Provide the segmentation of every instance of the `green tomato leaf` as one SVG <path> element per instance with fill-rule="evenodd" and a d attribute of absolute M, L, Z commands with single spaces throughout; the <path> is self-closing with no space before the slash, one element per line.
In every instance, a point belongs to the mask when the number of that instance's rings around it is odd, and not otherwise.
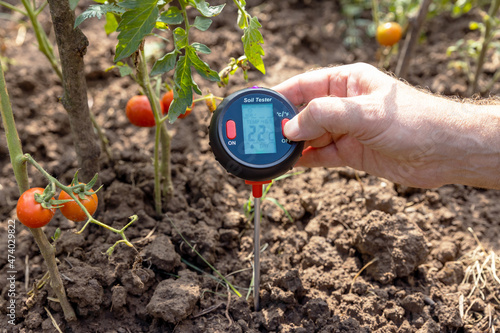
<path fill-rule="evenodd" d="M 170 6 L 167 11 L 163 12 L 160 16 L 159 21 L 171 25 L 175 25 L 180 24 L 182 23 L 184 19 L 182 13 L 178 8 L 174 6 Z"/>
<path fill-rule="evenodd" d="M 186 48 L 186 53 L 189 58 L 189 59 L 196 70 L 203 78 L 212 81 L 219 82 L 220 80 L 218 73 L 212 70 L 207 63 L 206 63 L 199 58 L 194 47 L 190 46 Z"/>
<path fill-rule="evenodd" d="M 111 34 L 111 33 L 115 32 L 118 26 L 118 22 L 116 18 L 115 14 L 111 13 L 107 12 L 109 13 L 106 13 L 106 22 L 104 28 L 107 35 Z"/>
<path fill-rule="evenodd" d="M 89 18 L 96 17 L 100 19 L 108 13 L 112 13 L 121 14 L 125 12 L 125 10 L 113 4 L 104 4 L 102 5 L 92 5 L 76 18 L 74 28 L 78 26 L 84 21 Z"/>
<path fill-rule="evenodd" d="M 167 54 L 155 62 L 151 71 L 150 75 L 153 76 L 165 73 L 175 68 L 177 58 L 177 54 L 176 50 L 173 51 Z"/>
<path fill-rule="evenodd" d="M 51 237 L 54 242 L 58 240 L 60 238 L 61 234 L 61 229 L 59 228 L 58 227 L 54 233 L 54 236 Z"/>
<path fill-rule="evenodd" d="M 192 78 L 191 67 L 191 62 L 188 56 L 180 56 L 175 69 L 174 78 L 174 99 L 169 109 L 168 116 L 169 121 L 173 122 L 177 119 L 179 115 L 185 113 L 187 107 L 192 105 L 193 99 L 193 89 L 195 85 Z"/>
<path fill-rule="evenodd" d="M 179 50 L 185 48 L 187 45 L 188 47 L 188 40 L 186 31 L 182 28 L 179 27 L 174 30 L 173 35 L 176 49 Z"/>
<path fill-rule="evenodd" d="M 196 16 L 195 19 L 194 23 L 192 26 L 200 30 L 201 31 L 205 31 L 209 28 L 212 23 L 212 20 L 208 18 L 200 16 Z"/>
<path fill-rule="evenodd" d="M 199 43 L 195 42 L 190 45 L 196 50 L 196 51 L 205 54 L 210 54 L 211 52 L 210 47 L 209 49 L 206 45 Z"/>
<path fill-rule="evenodd" d="M 250 23 L 248 27 L 244 29 L 244 34 L 242 39 L 244 46 L 244 52 L 249 62 L 257 68 L 261 73 L 265 74 L 265 67 L 263 62 L 262 57 L 265 53 L 261 45 L 264 43 L 263 37 L 259 30 L 261 26 L 256 16 L 250 19 Z"/>
<path fill-rule="evenodd" d="M 203 16 L 208 17 L 218 16 L 223 9 L 225 5 L 225 4 L 214 6 L 210 6 L 210 4 L 203 0 L 189 0 L 188 2 L 200 12 Z"/>
<path fill-rule="evenodd" d="M 123 77 L 130 75 L 133 73 L 133 69 L 131 67 L 127 66 L 120 66 L 119 68 L 120 76 Z"/>
<path fill-rule="evenodd" d="M 117 64 L 110 67 L 105 70 L 105 72 L 107 72 L 115 68 L 118 68 L 121 76 L 122 77 L 129 75 L 133 73 L 133 69 L 131 67 L 124 63 L 119 61 Z"/>
<path fill-rule="evenodd" d="M 159 14 L 159 11 L 157 5 L 157 0 L 126 0 L 120 3 L 120 6 L 128 9 L 123 15 L 117 29 L 120 32 L 118 36 L 118 44 L 116 47 L 115 61 L 118 61 L 129 56 L 137 50 L 145 36 L 152 32 Z"/>

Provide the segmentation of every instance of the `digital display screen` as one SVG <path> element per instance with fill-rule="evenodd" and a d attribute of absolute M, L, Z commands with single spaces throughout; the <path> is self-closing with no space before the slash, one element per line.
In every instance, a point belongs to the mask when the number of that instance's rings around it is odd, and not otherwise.
<path fill-rule="evenodd" d="M 243 125 L 244 147 L 245 154 L 265 154 L 276 153 L 276 143 L 274 127 L 273 107 L 272 103 L 258 103 L 253 104 L 242 104 L 242 121 Z"/>

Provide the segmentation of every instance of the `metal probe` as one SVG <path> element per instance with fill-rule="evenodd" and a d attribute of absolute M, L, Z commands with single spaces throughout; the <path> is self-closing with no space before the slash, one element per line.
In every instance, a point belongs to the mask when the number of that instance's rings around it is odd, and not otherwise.
<path fill-rule="evenodd" d="M 255 311 L 259 311 L 260 303 L 259 297 L 260 283 L 260 201 L 260 197 L 254 199 L 254 291 L 253 289 L 254 303 Z"/>

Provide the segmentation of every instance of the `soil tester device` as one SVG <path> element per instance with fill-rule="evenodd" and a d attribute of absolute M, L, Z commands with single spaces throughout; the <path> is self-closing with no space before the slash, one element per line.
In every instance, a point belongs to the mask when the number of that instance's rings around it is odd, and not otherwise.
<path fill-rule="evenodd" d="M 301 155 L 305 143 L 289 141 L 284 135 L 283 129 L 286 122 L 298 113 L 297 109 L 281 94 L 269 89 L 256 87 L 239 90 L 225 98 L 214 112 L 209 129 L 210 144 L 216 159 L 229 173 L 245 180 L 246 184 L 252 185 L 252 192 L 254 199 L 254 298 L 255 311 L 259 310 L 260 268 L 260 200 L 263 190 L 263 185 L 271 182 L 275 178 L 290 170 Z"/>

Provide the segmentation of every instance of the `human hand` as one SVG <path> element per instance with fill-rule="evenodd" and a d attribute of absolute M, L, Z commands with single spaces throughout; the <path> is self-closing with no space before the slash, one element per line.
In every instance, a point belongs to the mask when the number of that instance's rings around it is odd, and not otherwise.
<path fill-rule="evenodd" d="M 484 134 L 497 140 L 500 121 L 498 112 L 491 114 L 491 108 L 487 110 L 475 105 L 459 103 L 420 91 L 379 71 L 373 66 L 361 63 L 312 71 L 294 77 L 273 88 L 284 95 L 295 105 L 305 105 L 300 113 L 285 125 L 285 135 L 292 141 L 306 141 L 306 148 L 297 165 L 310 167 L 321 166 L 328 167 L 349 166 L 403 185 L 430 188 L 452 183 L 480 186 L 484 186 L 484 181 L 478 173 L 472 175 L 469 170 L 477 168 L 478 158 L 489 156 L 489 148 L 484 145 Z M 483 129 L 487 120 L 494 120 L 486 134 Z M 493 162 L 500 168 L 499 154 Z"/>

